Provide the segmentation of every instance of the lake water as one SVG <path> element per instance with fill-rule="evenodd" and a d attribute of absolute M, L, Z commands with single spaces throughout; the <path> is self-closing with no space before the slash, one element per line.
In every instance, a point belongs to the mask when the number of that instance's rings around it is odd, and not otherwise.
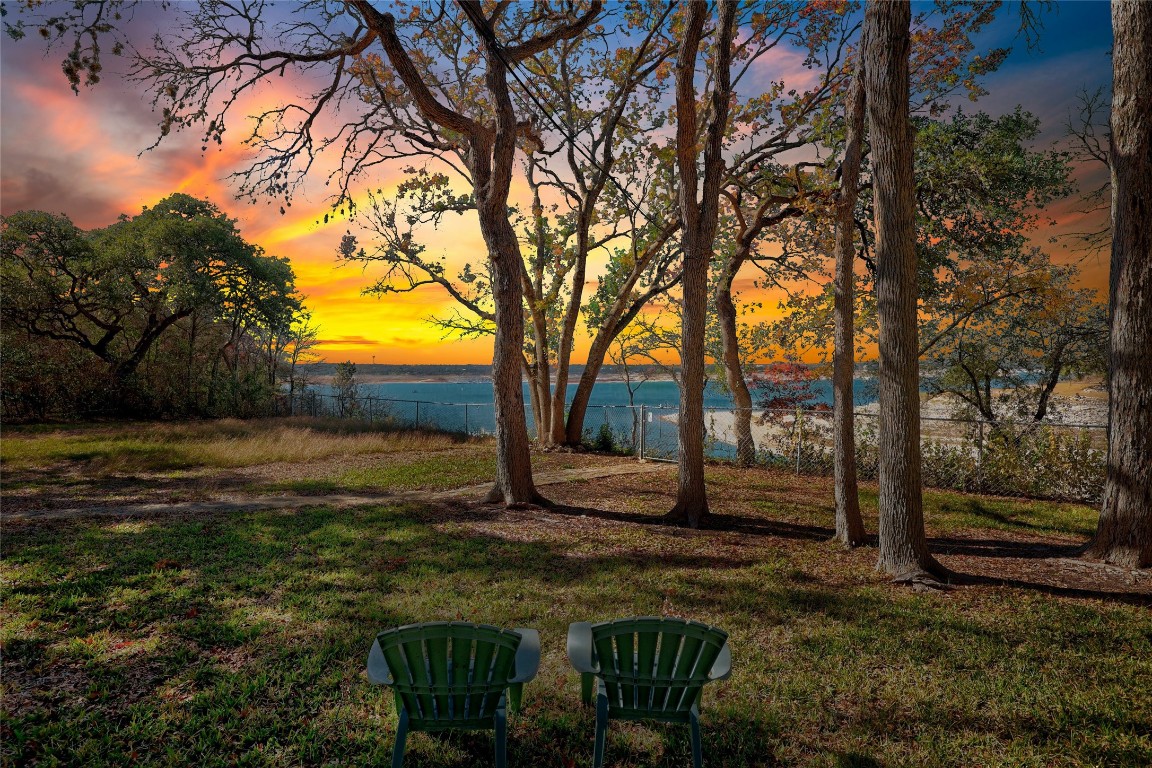
<path fill-rule="evenodd" d="M 380 398 L 441 403 L 490 405 L 494 398 L 491 380 L 465 380 L 444 382 L 400 382 L 360 384 L 360 395 Z M 672 380 L 646 381 L 636 392 L 634 398 L 635 405 L 677 407 L 679 400 L 678 386 Z M 598 381 L 592 392 L 589 406 L 625 406 L 629 404 L 628 386 L 622 381 Z M 727 409 L 733 406 L 731 396 L 710 381 L 705 392 L 705 407 Z M 855 387 L 855 401 L 858 406 L 876 401 L 872 379 L 857 379 Z M 818 396 L 817 402 L 832 405 L 831 381 L 822 379 L 812 385 Z M 566 398 L 569 404 L 577 388 L 575 383 L 569 385 Z M 529 396 L 527 384 L 524 384 L 524 397 L 527 404 Z"/>
<path fill-rule="evenodd" d="M 364 417 L 374 420 L 386 419 L 409 426 L 426 426 L 472 434 L 492 434 L 495 429 L 491 380 L 467 377 L 449 381 L 360 383 L 358 409 Z M 603 379 L 594 386 L 585 420 L 585 434 L 593 439 L 606 427 L 610 429 L 617 446 L 626 446 L 637 440 L 641 412 L 629 408 L 629 392 L 624 381 Z M 678 408 L 679 393 L 675 382 L 668 380 L 649 380 L 636 390 L 633 401 L 636 407 L 646 406 L 644 438 L 650 454 L 660 443 L 672 450 L 676 443 L 675 413 Z M 732 398 L 713 382 L 705 391 L 705 409 L 728 410 L 733 407 Z M 861 405 L 874 401 L 871 378 L 857 381 L 856 404 Z M 318 394 L 329 395 L 317 404 L 320 413 L 333 412 L 336 402 L 329 387 L 315 387 Z M 831 381 L 821 380 L 813 383 L 819 402 L 831 404 Z M 735 448 L 719 440 L 709 452 L 717 457 L 728 456 Z M 524 392 L 529 432 L 535 433 L 534 420 L 529 405 L 528 387 L 525 383 Z M 567 390 L 569 404 L 576 390 L 574 382 Z"/>

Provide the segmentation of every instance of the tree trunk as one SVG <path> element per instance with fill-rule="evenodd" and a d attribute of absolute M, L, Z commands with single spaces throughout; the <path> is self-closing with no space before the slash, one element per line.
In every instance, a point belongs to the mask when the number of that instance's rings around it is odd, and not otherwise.
<path fill-rule="evenodd" d="M 678 423 L 679 451 L 678 491 L 676 504 L 665 518 L 670 523 L 699 527 L 709 514 L 704 475 L 704 417 L 703 412 L 705 333 L 708 299 L 707 276 L 718 221 L 720 185 L 724 167 L 722 147 L 731 93 L 730 64 L 735 25 L 736 3 L 720 3 L 712 80 L 714 84 L 709 105 L 703 165 L 704 173 L 702 189 L 698 190 L 697 155 L 697 119 L 694 70 L 708 7 L 703 3 L 691 3 L 689 8 L 676 65 L 676 163 L 680 177 L 679 206 L 683 223 L 683 257 L 680 407 Z"/>
<path fill-rule="evenodd" d="M 909 58 L 911 9 L 908 0 L 871 0 L 865 13 L 865 83 L 873 161 L 876 243 L 876 287 L 878 307 L 880 375 L 879 390 L 879 568 L 901 580 L 945 575 L 944 569 L 931 557 L 927 545 L 922 508 L 917 320 L 917 280 L 914 220 L 913 132 L 909 117 Z"/>
<path fill-rule="evenodd" d="M 696 61 L 708 8 L 704 3 L 690 3 L 682 36 L 676 66 L 676 161 L 679 174 L 679 206 L 683 223 L 682 244 L 684 265 L 682 286 L 683 296 L 681 343 L 680 409 L 678 416 L 678 484 L 676 504 L 666 517 L 668 522 L 697 527 L 708 514 L 704 472 L 703 447 L 704 332 L 708 254 L 701 252 L 697 173 L 697 120 L 694 75 Z"/>
<path fill-rule="evenodd" d="M 1113 236 L 1110 273 L 1109 436 L 1106 483 L 1097 531 L 1086 552 L 1087 557 L 1127 567 L 1146 568 L 1152 565 L 1152 353 L 1152 208 L 1152 57 L 1152 4 L 1135 0 L 1114 0 L 1112 5 L 1114 78 L 1111 123 L 1111 148 Z"/>
<path fill-rule="evenodd" d="M 523 374 L 527 379 L 529 383 L 529 406 L 532 412 L 538 435 L 543 418 L 541 414 L 542 402 L 539 378 L 539 368 L 528 364 L 526 360 L 522 358 L 521 364 Z"/>
<path fill-rule="evenodd" d="M 571 355 L 576 328 L 578 323 L 586 273 L 586 265 L 589 241 L 590 214 L 584 210 L 580 211 L 580 222 L 577 237 L 577 259 L 573 273 L 570 298 L 562 326 L 558 354 L 556 383 L 550 421 L 550 441 L 555 444 L 565 443 L 567 435 L 564 412 L 567 399 L 566 394 L 570 368 Z"/>
<path fill-rule="evenodd" d="M 460 0 L 459 4 L 480 36 L 486 55 L 485 85 L 490 95 L 496 125 L 490 128 L 440 103 L 413 63 L 395 30 L 395 17 L 382 13 L 369 0 L 349 0 L 379 41 L 394 70 L 426 119 L 468 139 L 468 164 L 472 173 L 478 217 L 489 256 L 497 331 L 494 344 L 493 377 L 497 448 L 497 482 L 487 498 L 491 501 L 547 503 L 534 491 L 521 380 L 524 332 L 522 272 L 523 264 L 516 234 L 508 218 L 508 197 L 516 150 L 517 121 L 508 88 L 505 64 L 497 50 L 498 42 L 478 0 Z M 548 34 L 523 43 L 513 51 L 505 47 L 504 54 L 524 58 L 544 50 L 559 40 L 571 39 L 583 32 L 603 10 L 599 0 L 593 0 L 580 18 Z"/>
<path fill-rule="evenodd" d="M 846 131 L 844 157 L 841 164 L 840 190 L 836 204 L 835 278 L 834 285 L 834 348 L 833 362 L 835 531 L 833 540 L 852 548 L 865 543 L 865 532 L 859 505 L 854 433 L 854 244 L 854 211 L 858 195 L 864 124 L 865 97 L 861 59 L 846 101 L 845 112 Z"/>
<path fill-rule="evenodd" d="M 486 85 L 494 100 L 496 127 L 490 147 L 481 138 L 472 141 L 473 164 L 485 166 L 480 173 L 474 173 L 478 217 L 489 255 L 496 324 L 493 357 L 493 375 L 497 466 L 495 486 L 487 497 L 488 502 L 523 503 L 548 503 L 536 492 L 533 481 L 521 375 L 524 335 L 522 271 L 523 263 L 516 234 L 508 218 L 508 200 L 515 150 L 517 123 L 507 84 L 507 72 L 494 50 L 488 50 Z"/>
<path fill-rule="evenodd" d="M 734 402 L 734 414 L 733 427 L 736 440 L 736 458 L 739 466 L 748 467 L 754 465 L 756 460 L 756 448 L 751 429 L 752 409 L 752 396 L 745 380 L 739 353 L 739 340 L 737 332 L 737 313 L 732 294 L 732 286 L 738 266 L 730 261 L 717 284 L 715 295 L 716 308 L 722 345 L 726 381 Z"/>
<path fill-rule="evenodd" d="M 520 503 L 540 503 L 544 501 L 535 490 L 532 478 L 529 443 L 523 398 L 521 367 L 524 335 L 518 245 L 515 232 L 507 220 L 505 207 L 502 203 L 499 208 L 489 205 L 479 206 L 481 228 L 489 249 L 496 322 L 493 357 L 493 371 L 495 426 L 497 449 L 496 484 L 486 499 L 491 502 Z"/>

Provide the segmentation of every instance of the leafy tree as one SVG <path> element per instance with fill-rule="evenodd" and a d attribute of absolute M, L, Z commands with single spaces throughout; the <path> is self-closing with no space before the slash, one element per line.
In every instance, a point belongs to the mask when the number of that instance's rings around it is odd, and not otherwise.
<path fill-rule="evenodd" d="M 38 212 L 19 212 L 3 219 L 1 311 L 5 322 L 30 334 L 76 345 L 104 361 L 117 390 L 122 392 L 157 341 L 180 321 L 203 312 L 218 320 L 226 317 L 237 328 L 251 322 L 276 323 L 300 307 L 287 262 L 262 255 L 260 248 L 244 241 L 231 220 L 211 204 L 175 193 L 133 218 L 125 218 L 105 229 L 85 234 L 64 217 Z"/>
<path fill-rule="evenodd" d="M 1073 288 L 1074 269 L 1048 267 L 1046 258 L 1036 252 L 1040 264 L 1027 289 L 983 305 L 971 312 L 926 352 L 923 358 L 924 383 L 928 392 L 953 395 L 982 418 L 995 425 L 1004 420 L 1042 421 L 1049 414 L 1052 394 L 1058 382 L 1070 375 L 1081 375 L 1104 371 L 1107 342 L 1105 307 L 1097 301 L 1094 291 Z M 929 334 L 948 317 L 941 315 L 925 324 Z M 967 288 L 978 293 L 981 287 L 975 280 Z"/>
<path fill-rule="evenodd" d="M 310 0 L 292 5 L 287 18 L 267 3 L 205 3 L 186 7 L 186 19 L 155 39 L 149 53 L 133 52 L 134 76 L 152 90 L 161 117 L 160 134 L 186 128 L 203 129 L 205 142 L 222 142 L 234 109 L 245 94 L 286 73 L 301 75 L 299 83 L 316 84 L 316 89 L 256 116 L 256 127 L 248 142 L 260 155 L 239 177 L 241 194 L 280 197 L 286 208 L 301 183 L 312 174 L 317 155 L 330 147 L 340 154 L 336 206 L 351 204 L 354 183 L 383 163 L 412 156 L 447 162 L 470 179 L 478 221 L 487 249 L 496 330 L 493 365 L 497 445 L 497 482 L 489 498 L 509 502 L 543 501 L 533 486 L 520 378 L 523 346 L 522 259 L 507 205 L 514 163 L 521 142 L 538 142 L 533 126 L 519 118 L 509 85 L 510 69 L 587 30 L 601 14 L 601 0 L 559 7 L 549 3 L 484 5 L 474 0 L 462 0 L 453 7 L 397 3 L 384 13 L 369 0 Z M 88 10 L 107 7 L 100 0 L 80 1 L 73 12 L 55 19 L 61 36 L 72 35 L 80 62 L 99 62 L 99 36 L 117 33 L 107 22 L 93 29 Z M 322 136 L 323 116 L 341 110 L 334 135 Z"/>
<path fill-rule="evenodd" d="M 819 376 L 812 367 L 792 362 L 775 362 L 765 366 L 752 377 L 751 388 L 757 395 L 757 404 L 766 411 L 765 416 L 770 417 L 777 415 L 772 412 L 811 408 L 817 405 L 820 395 L 813 387 Z"/>
<path fill-rule="evenodd" d="M 341 416 L 355 415 L 359 409 L 358 403 L 359 399 L 359 386 L 356 376 L 356 365 L 350 361 L 337 363 L 332 381 L 332 385 L 338 404 Z"/>
<path fill-rule="evenodd" d="M 704 3 L 689 3 L 676 64 L 676 165 L 679 176 L 679 200 L 683 255 L 680 408 L 678 422 L 679 466 L 676 504 L 666 516 L 667 521 L 698 528 L 708 517 L 704 472 L 703 394 L 705 382 L 705 331 L 708 301 L 707 290 L 708 270 L 719 217 L 720 192 L 724 169 L 723 142 L 731 96 L 732 44 L 736 34 L 736 3 L 720 3 L 709 75 L 712 82 L 701 158 L 697 98 L 694 82 L 696 63 L 709 10 Z M 697 164 L 703 168 L 702 180 Z"/>

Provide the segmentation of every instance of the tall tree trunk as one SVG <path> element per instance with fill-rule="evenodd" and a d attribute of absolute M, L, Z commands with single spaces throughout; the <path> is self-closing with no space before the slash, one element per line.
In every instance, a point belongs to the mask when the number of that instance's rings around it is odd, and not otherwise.
<path fill-rule="evenodd" d="M 535 306 L 532 310 L 534 355 L 536 359 L 530 371 L 530 391 L 536 426 L 537 442 L 545 447 L 553 444 L 551 440 L 550 420 L 552 412 L 551 391 L 551 371 L 548 356 L 548 329 L 546 319 L 541 308 Z"/>
<path fill-rule="evenodd" d="M 489 43 L 486 84 L 493 97 L 496 116 L 496 128 L 489 152 L 482 141 L 473 141 L 473 153 L 485 164 L 491 158 L 487 173 L 474 174 L 478 217 L 489 255 L 496 324 L 493 357 L 494 407 L 497 448 L 496 484 L 486 499 L 491 502 L 520 503 L 547 503 L 536 491 L 533 481 L 521 375 L 524 335 L 522 271 L 523 263 L 516 234 L 508 218 L 507 207 L 515 149 L 517 126 L 503 64 Z"/>
<path fill-rule="evenodd" d="M 522 287 L 520 281 L 520 259 L 515 232 L 507 219 L 505 205 L 495 206 L 489 204 L 479 206 L 481 229 L 489 249 L 496 322 L 493 356 L 493 370 L 495 425 L 497 448 L 496 484 L 486 499 L 490 502 L 517 503 L 521 502 L 540 503 L 545 502 L 535 490 L 532 478 L 529 441 L 524 406 L 521 370 L 523 347 Z"/>
<path fill-rule="evenodd" d="M 577 251 L 579 255 L 574 266 L 571 288 L 572 292 L 562 326 L 558 353 L 556 382 L 552 406 L 550 425 L 550 441 L 555 444 L 563 444 L 566 439 L 566 427 L 564 415 L 572 349 L 581 306 L 586 272 L 586 264 L 589 247 L 589 230 L 591 215 L 587 208 L 580 211 L 580 222 L 577 234 Z"/>
<path fill-rule="evenodd" d="M 913 132 L 909 117 L 909 57 L 911 12 L 908 0 L 870 0 L 865 13 L 865 83 L 873 161 L 876 243 L 876 287 L 880 328 L 879 345 L 880 370 L 879 487 L 879 568 L 899 579 L 914 579 L 946 573 L 928 551 L 922 507 L 917 319 L 917 280 L 914 220 Z"/>
<path fill-rule="evenodd" d="M 703 412 L 705 332 L 708 299 L 707 276 L 718 221 L 720 184 L 724 167 L 722 147 L 731 93 L 730 67 L 732 43 L 735 32 L 736 3 L 720 3 L 712 77 L 713 87 L 708 111 L 709 121 L 705 131 L 704 174 L 702 189 L 698 189 L 697 155 L 697 110 L 694 83 L 694 70 L 708 8 L 705 3 L 690 3 L 676 65 L 676 163 L 680 177 L 679 206 L 683 223 L 683 308 L 682 312 L 680 405 L 678 425 L 679 451 L 678 491 L 676 504 L 666 517 L 667 522 L 695 527 L 704 522 L 709 512 L 704 478 L 704 421 Z"/>
<path fill-rule="evenodd" d="M 1085 554 L 1089 557 L 1128 567 L 1145 568 L 1152 566 L 1152 353 L 1152 201 L 1152 4 L 1136 0 L 1114 0 L 1112 5 L 1114 78 L 1111 123 L 1112 216 L 1113 232 L 1110 281 L 1109 434 L 1106 483 L 1097 531 Z"/>
<path fill-rule="evenodd" d="M 756 460 L 756 448 L 751 428 L 752 410 L 752 397 L 746 382 L 740 358 L 736 308 L 732 295 L 732 286 L 736 272 L 744 260 L 729 259 L 715 289 L 715 301 L 721 339 L 726 382 L 734 402 L 734 414 L 733 425 L 736 441 L 736 457 L 738 465 L 746 467 L 754 465 Z"/>
<path fill-rule="evenodd" d="M 854 432 L 854 255 L 854 211 L 858 195 L 865 112 L 865 96 L 861 57 L 845 106 L 845 148 L 842 162 L 839 194 L 836 203 L 836 232 L 835 251 L 833 384 L 835 532 L 833 540 L 850 547 L 857 547 L 865 542 L 865 532 L 859 505 Z"/>

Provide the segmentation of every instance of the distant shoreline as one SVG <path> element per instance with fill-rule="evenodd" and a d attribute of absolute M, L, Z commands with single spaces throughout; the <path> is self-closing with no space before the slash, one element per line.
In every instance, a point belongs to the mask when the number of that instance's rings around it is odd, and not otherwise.
<path fill-rule="evenodd" d="M 490 382 L 490 376 L 464 374 L 454 375 L 386 374 L 362 374 L 357 371 L 356 380 L 358 384 L 414 384 Z M 331 385 L 333 374 L 315 374 L 308 377 L 311 384 Z M 596 382 L 624 382 L 625 378 L 618 374 L 599 375 Z M 674 381 L 670 375 L 649 375 L 646 381 Z M 579 382 L 579 375 L 568 380 L 571 385 Z"/>

